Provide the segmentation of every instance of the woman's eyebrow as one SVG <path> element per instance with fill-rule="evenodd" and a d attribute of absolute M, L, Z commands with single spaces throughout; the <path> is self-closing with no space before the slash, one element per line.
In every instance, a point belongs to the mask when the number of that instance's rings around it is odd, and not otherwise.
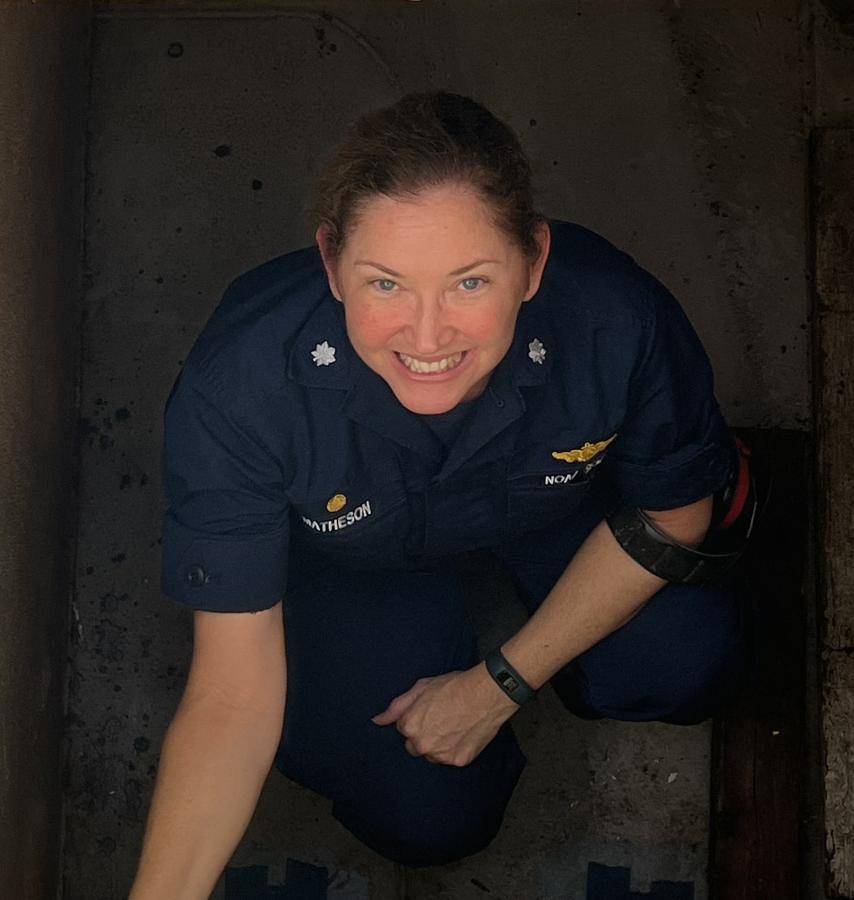
<path fill-rule="evenodd" d="M 500 260 L 482 259 L 448 273 L 451 276 L 463 274 L 465 272 L 482 265 L 492 263 L 501 265 Z"/>
<path fill-rule="evenodd" d="M 370 266 L 379 269 L 387 274 L 397 277 L 404 277 L 399 273 L 394 271 L 372 261 L 368 260 L 356 260 L 353 265 Z"/>
<path fill-rule="evenodd" d="M 481 259 L 473 262 L 467 265 L 448 273 L 451 276 L 456 276 L 482 265 L 490 263 L 500 264 L 499 260 Z M 402 274 L 371 261 L 367 260 L 356 260 L 353 265 L 364 265 L 371 266 L 395 277 L 404 277 Z"/>

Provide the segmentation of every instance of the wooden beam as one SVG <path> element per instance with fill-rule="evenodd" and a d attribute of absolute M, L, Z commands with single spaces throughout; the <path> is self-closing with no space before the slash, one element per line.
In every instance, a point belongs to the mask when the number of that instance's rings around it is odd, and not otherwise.
<path fill-rule="evenodd" d="M 797 900 L 800 896 L 800 853 L 801 785 L 804 755 L 805 609 L 805 578 L 808 541 L 807 493 L 810 476 L 808 437 L 803 431 L 736 429 L 753 452 L 754 467 L 773 474 L 774 482 L 769 505 L 737 575 L 751 605 L 755 650 L 754 672 L 740 695 L 714 720 L 712 735 L 712 780 L 709 884 L 711 900 Z"/>
<path fill-rule="evenodd" d="M 830 897 L 854 899 L 854 704 L 854 489 L 854 252 L 854 129 L 815 129 L 811 147 L 812 207 L 816 284 L 816 345 L 815 385 L 817 456 L 818 572 L 824 622 L 822 641 L 822 730 L 825 753 L 825 823 L 827 856 L 826 891 Z"/>

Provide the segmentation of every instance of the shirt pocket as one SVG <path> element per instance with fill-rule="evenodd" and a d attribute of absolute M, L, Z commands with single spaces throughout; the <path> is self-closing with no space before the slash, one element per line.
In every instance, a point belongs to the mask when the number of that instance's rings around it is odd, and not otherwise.
<path fill-rule="evenodd" d="M 511 530 L 522 531 L 534 530 L 550 523 L 573 515 L 589 498 L 600 467 L 607 454 L 607 445 L 596 451 L 596 442 L 579 442 L 571 437 L 558 435 L 546 444 L 542 443 L 520 450 L 510 460 L 507 479 L 507 506 L 508 520 Z M 563 448 L 578 447 L 574 451 Z"/>
<path fill-rule="evenodd" d="M 392 480 L 384 484 L 366 484 L 342 485 L 339 491 L 292 501 L 292 507 L 296 520 L 294 529 L 298 542 L 308 547 L 312 553 L 325 561 L 358 569 L 400 566 L 405 560 L 405 541 L 410 525 L 409 505 L 404 485 L 401 481 Z"/>

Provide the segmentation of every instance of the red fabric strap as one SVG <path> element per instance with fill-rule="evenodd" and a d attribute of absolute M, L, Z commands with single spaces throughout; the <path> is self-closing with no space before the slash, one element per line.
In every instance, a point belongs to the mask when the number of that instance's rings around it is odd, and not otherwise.
<path fill-rule="evenodd" d="M 748 458 L 751 450 L 736 436 L 735 441 L 739 450 L 739 467 L 738 480 L 733 500 L 729 510 L 718 528 L 725 529 L 729 527 L 737 520 L 744 508 L 749 493 L 750 483 Z"/>

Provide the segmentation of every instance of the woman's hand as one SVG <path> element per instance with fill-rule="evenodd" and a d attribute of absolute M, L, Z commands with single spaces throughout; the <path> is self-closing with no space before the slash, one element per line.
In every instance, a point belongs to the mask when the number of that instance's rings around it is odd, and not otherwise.
<path fill-rule="evenodd" d="M 500 727 L 520 707 L 505 695 L 488 673 L 483 662 L 471 669 L 418 680 L 409 690 L 393 699 L 386 709 L 371 720 L 381 726 L 393 724 L 406 739 L 405 748 L 412 756 L 422 756 L 430 762 L 463 767 L 472 762 L 495 735 Z"/>

